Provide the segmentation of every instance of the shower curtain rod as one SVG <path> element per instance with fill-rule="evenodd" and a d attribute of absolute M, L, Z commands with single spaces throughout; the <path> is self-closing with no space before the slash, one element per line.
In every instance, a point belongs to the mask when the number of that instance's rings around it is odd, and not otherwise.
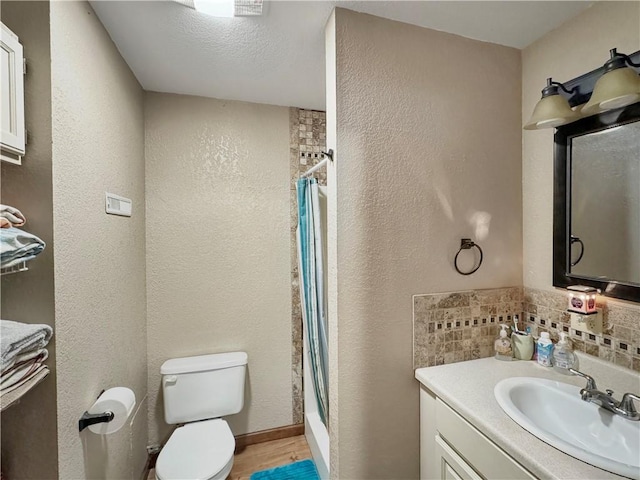
<path fill-rule="evenodd" d="M 317 164 L 302 174 L 301 173 L 301 178 L 309 176 L 323 167 L 325 167 L 327 163 L 328 159 L 329 158 L 325 158 L 322 160 Z"/>

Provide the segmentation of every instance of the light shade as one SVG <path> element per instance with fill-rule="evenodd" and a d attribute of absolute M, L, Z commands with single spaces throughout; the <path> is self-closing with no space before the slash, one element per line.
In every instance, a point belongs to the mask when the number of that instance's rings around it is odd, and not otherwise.
<path fill-rule="evenodd" d="M 577 120 L 581 115 L 572 110 L 567 100 L 557 93 L 548 96 L 544 96 L 536 105 L 529 121 L 522 127 L 527 130 L 533 130 L 557 127 Z"/>
<path fill-rule="evenodd" d="M 581 111 L 584 115 L 593 115 L 604 111 L 623 107 L 640 101 L 640 76 L 632 69 L 628 67 L 625 67 L 612 70 L 602 75 L 596 83 L 590 100 L 584 106 Z"/>

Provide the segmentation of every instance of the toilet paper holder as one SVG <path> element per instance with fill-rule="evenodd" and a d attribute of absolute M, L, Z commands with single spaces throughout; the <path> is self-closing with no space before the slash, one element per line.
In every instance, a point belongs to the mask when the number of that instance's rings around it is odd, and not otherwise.
<path fill-rule="evenodd" d="M 114 418 L 114 413 L 110 411 L 107 411 L 103 413 L 95 414 L 90 414 L 86 410 L 79 420 L 79 432 L 83 431 L 84 429 L 91 425 L 99 423 L 106 423 L 111 422 Z"/>
<path fill-rule="evenodd" d="M 81 432 L 86 428 L 91 425 L 99 423 L 106 423 L 111 422 L 114 418 L 114 413 L 110 411 L 106 411 L 102 413 L 95 414 L 91 414 L 86 410 L 78 422 L 79 432 Z M 106 391 L 102 390 L 98 396 L 98 398 Z"/>

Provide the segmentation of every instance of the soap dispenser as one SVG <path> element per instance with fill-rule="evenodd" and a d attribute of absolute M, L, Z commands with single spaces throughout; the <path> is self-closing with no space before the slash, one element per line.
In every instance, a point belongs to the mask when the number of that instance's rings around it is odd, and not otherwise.
<path fill-rule="evenodd" d="M 549 332 L 542 332 L 538 340 L 536 345 L 537 349 L 537 363 L 548 368 L 552 366 L 553 353 L 554 345 L 550 338 Z"/>
<path fill-rule="evenodd" d="M 576 358 L 573 352 L 570 340 L 569 340 L 566 332 L 560 332 L 560 338 L 556 346 L 553 351 L 553 359 L 554 369 L 563 374 L 570 374 L 568 369 L 574 367 L 576 362 Z"/>
<path fill-rule="evenodd" d="M 494 341 L 495 358 L 499 360 L 506 361 L 512 361 L 512 349 L 511 342 L 508 337 L 506 324 L 502 324 L 500 333 L 498 338 Z"/>

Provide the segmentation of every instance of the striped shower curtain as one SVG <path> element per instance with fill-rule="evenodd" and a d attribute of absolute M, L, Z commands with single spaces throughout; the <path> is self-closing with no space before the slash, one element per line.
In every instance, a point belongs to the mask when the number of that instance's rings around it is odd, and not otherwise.
<path fill-rule="evenodd" d="M 312 365 L 305 366 L 305 375 L 311 374 L 320 417 L 324 424 L 328 425 L 328 364 L 327 323 L 325 303 L 325 277 L 323 269 L 323 258 L 322 229 L 317 179 L 312 178 L 301 178 L 297 183 L 298 215 L 297 240 L 302 313 L 308 334 L 306 339 Z"/>

